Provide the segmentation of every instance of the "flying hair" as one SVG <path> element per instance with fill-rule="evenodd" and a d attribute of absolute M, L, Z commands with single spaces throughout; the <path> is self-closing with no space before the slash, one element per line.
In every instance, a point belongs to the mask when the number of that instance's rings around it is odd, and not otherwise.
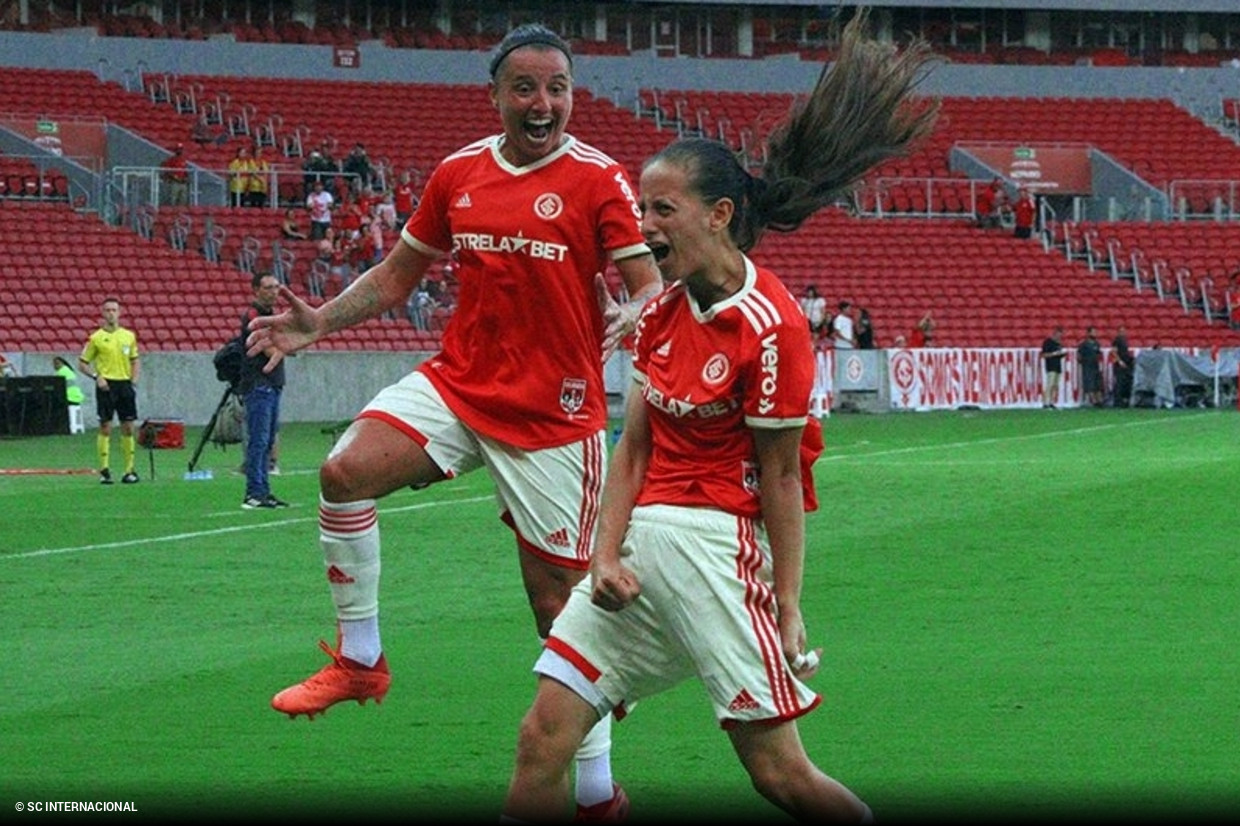
<path fill-rule="evenodd" d="M 885 160 L 906 154 L 932 131 L 940 101 L 915 97 L 914 91 L 933 55 L 927 42 L 917 38 L 902 50 L 866 37 L 869 9 L 861 8 L 843 29 L 837 59 L 825 65 L 809 95 L 799 98 L 766 140 L 766 156 L 757 174 L 749 174 L 736 151 L 716 140 L 692 138 L 674 142 L 651 159 L 679 163 L 690 171 L 697 193 L 709 204 L 726 197 L 734 201 L 735 209 L 729 230 L 741 251 L 753 249 L 766 229 L 793 232 L 816 211 L 839 200 L 872 169 Z"/>

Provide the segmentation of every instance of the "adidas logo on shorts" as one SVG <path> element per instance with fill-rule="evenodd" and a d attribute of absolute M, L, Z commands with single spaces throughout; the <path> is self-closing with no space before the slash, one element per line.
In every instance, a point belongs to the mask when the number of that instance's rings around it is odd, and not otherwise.
<path fill-rule="evenodd" d="M 746 689 L 742 688 L 741 690 L 728 705 L 728 710 L 734 712 L 749 711 L 756 710 L 760 707 L 758 703 Z"/>

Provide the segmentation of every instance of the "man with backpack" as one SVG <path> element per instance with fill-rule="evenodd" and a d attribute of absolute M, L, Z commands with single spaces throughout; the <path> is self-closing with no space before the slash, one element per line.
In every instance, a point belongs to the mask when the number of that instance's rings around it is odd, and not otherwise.
<path fill-rule="evenodd" d="M 280 399 L 285 382 L 284 360 L 279 361 L 271 372 L 263 372 L 269 355 L 262 353 L 250 358 L 243 357 L 236 392 L 243 400 L 246 425 L 245 466 L 246 486 L 242 509 L 269 509 L 287 507 L 287 503 L 271 494 L 269 480 L 269 458 L 278 433 Z M 255 298 L 242 314 L 240 336 L 242 342 L 249 335 L 251 322 L 259 316 L 274 314 L 280 283 L 273 274 L 257 271 L 250 280 Z"/>

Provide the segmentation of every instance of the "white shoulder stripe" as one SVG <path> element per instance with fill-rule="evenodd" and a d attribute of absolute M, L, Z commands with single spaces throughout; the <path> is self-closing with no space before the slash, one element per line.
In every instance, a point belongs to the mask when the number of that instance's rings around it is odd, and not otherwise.
<path fill-rule="evenodd" d="M 776 306 L 764 295 L 756 290 L 751 290 L 738 305 L 738 309 L 744 314 L 756 333 L 760 333 L 783 322 Z"/>
<path fill-rule="evenodd" d="M 460 148 L 444 158 L 444 162 L 453 160 L 458 158 L 475 156 L 488 150 L 493 137 L 488 137 L 477 141 Z"/>
<path fill-rule="evenodd" d="M 614 159 L 606 153 L 591 145 L 576 141 L 572 148 L 582 155 L 594 155 L 610 164 L 617 163 Z"/>
<path fill-rule="evenodd" d="M 595 165 L 601 168 L 606 168 L 611 166 L 615 163 L 611 158 L 604 154 L 596 151 L 583 151 L 578 143 L 569 148 L 568 154 L 576 160 L 585 163 Z"/>

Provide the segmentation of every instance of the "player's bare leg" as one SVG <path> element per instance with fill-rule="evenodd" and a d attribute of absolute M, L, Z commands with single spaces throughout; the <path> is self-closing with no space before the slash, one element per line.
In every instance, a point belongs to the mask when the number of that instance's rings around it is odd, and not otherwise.
<path fill-rule="evenodd" d="M 581 697 L 562 684 L 550 678 L 540 676 L 535 700 L 521 723 L 514 771 L 500 821 L 537 823 L 567 820 L 571 812 L 569 789 L 569 769 L 574 753 L 583 739 L 598 719 L 597 714 Z"/>
<path fill-rule="evenodd" d="M 320 645 L 333 661 L 309 678 L 282 691 L 272 698 L 272 707 L 293 717 L 303 713 L 312 718 L 336 703 L 348 700 L 381 702 L 390 687 L 390 676 L 379 635 L 378 600 L 381 548 L 375 500 L 401 488 L 443 479 L 443 474 L 418 444 L 386 423 L 371 418 L 354 421 L 334 447 L 320 471 L 320 543 L 338 622 L 338 642 L 334 649 L 322 640 Z"/>
<path fill-rule="evenodd" d="M 627 816 L 629 804 L 625 791 L 613 781 L 610 761 L 612 716 L 608 715 L 589 729 L 576 752 L 575 796 L 578 806 L 577 821 L 620 822 Z M 573 587 L 586 575 L 586 571 L 552 564 L 526 551 L 521 551 L 520 562 L 524 583 L 540 639 L 544 639 L 549 635 L 552 623 L 566 603 Z"/>
<path fill-rule="evenodd" d="M 733 746 L 757 791 L 774 804 L 802 822 L 869 822 L 873 819 L 869 807 L 849 789 L 817 768 L 806 753 L 794 721 L 776 724 L 762 723 L 743 723 L 727 730 Z"/>

